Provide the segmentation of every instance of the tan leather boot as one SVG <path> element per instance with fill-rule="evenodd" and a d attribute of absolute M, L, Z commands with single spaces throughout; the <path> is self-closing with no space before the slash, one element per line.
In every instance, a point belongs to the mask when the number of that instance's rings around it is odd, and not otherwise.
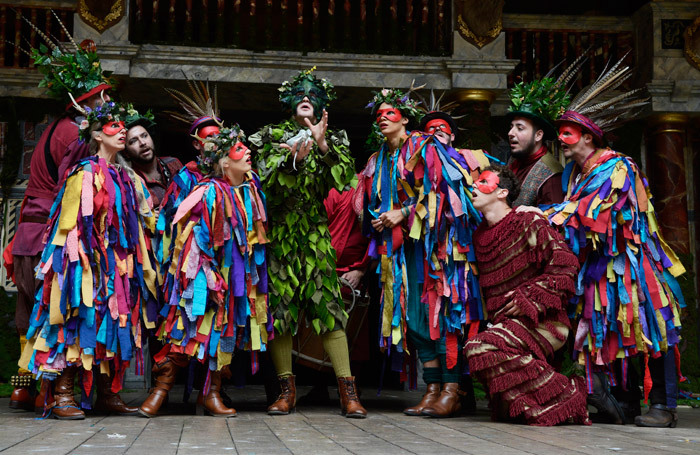
<path fill-rule="evenodd" d="M 49 405 L 52 415 L 59 420 L 80 420 L 85 418 L 85 414 L 80 408 L 74 399 L 73 393 L 74 379 L 78 370 L 77 366 L 73 365 L 65 368 L 55 381 L 54 392 L 54 402 Z"/>
<path fill-rule="evenodd" d="M 441 389 L 441 383 L 431 383 L 427 385 L 427 390 L 422 399 L 417 405 L 404 409 L 403 414 L 411 416 L 421 416 L 423 409 L 430 406 L 437 400 L 440 395 Z"/>
<path fill-rule="evenodd" d="M 212 371 L 210 374 L 210 385 L 208 394 L 204 397 L 201 393 L 198 399 L 198 407 L 197 411 L 198 415 L 203 412 L 215 417 L 237 417 L 237 412 L 235 409 L 226 407 L 223 403 L 220 393 L 221 385 L 221 371 Z"/>
<path fill-rule="evenodd" d="M 154 365 L 152 371 L 155 377 L 155 387 L 152 388 L 148 397 L 141 405 L 138 409 L 138 413 L 143 416 L 148 418 L 155 417 L 166 399 L 176 379 L 176 375 L 179 369 L 187 365 L 189 360 L 187 356 L 182 354 L 169 353 L 161 362 Z"/>
<path fill-rule="evenodd" d="M 341 404 L 341 414 L 349 418 L 366 418 L 367 412 L 360 402 L 357 393 L 357 389 L 355 381 L 355 377 L 347 377 L 343 378 L 337 378 L 338 382 L 338 387 Z"/>
<path fill-rule="evenodd" d="M 267 408 L 268 415 L 286 415 L 294 411 L 296 403 L 296 397 L 295 376 L 292 375 L 278 378 L 280 383 L 281 393 L 275 402 Z"/>
<path fill-rule="evenodd" d="M 430 406 L 423 409 L 422 414 L 438 418 L 451 417 L 458 414 L 461 410 L 462 406 L 462 398 L 465 394 L 465 392 L 461 391 L 458 383 L 445 383 L 438 399 Z"/>
<path fill-rule="evenodd" d="M 112 391 L 112 379 L 109 375 L 99 373 L 96 374 L 97 388 L 97 397 L 94 408 L 98 412 L 115 413 L 119 415 L 136 415 L 138 412 L 138 408 L 129 406 L 124 403 L 119 394 Z"/>
<path fill-rule="evenodd" d="M 10 398 L 9 407 L 14 410 L 32 411 L 34 407 L 34 385 L 35 383 L 32 374 L 17 374 L 19 375 L 12 376 L 10 382 L 14 388 Z"/>

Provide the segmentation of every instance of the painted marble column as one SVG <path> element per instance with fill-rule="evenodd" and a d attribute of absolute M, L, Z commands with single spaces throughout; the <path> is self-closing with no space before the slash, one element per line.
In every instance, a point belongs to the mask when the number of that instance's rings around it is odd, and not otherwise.
<path fill-rule="evenodd" d="M 489 150 L 491 145 L 491 117 L 489 108 L 496 95 L 493 91 L 480 89 L 467 89 L 465 90 L 460 90 L 451 94 L 450 101 L 457 103 L 457 107 L 452 110 L 452 116 L 456 118 L 456 123 L 460 129 L 457 135 L 457 146 L 461 148 Z"/>
<path fill-rule="evenodd" d="M 687 196 L 686 173 L 684 154 L 684 149 L 686 142 L 686 130 L 688 119 L 687 115 L 678 113 L 656 114 L 650 118 L 645 134 L 647 169 L 647 175 L 652 193 L 654 197 L 654 205 L 664 237 L 676 253 L 688 253 L 690 249 Z"/>

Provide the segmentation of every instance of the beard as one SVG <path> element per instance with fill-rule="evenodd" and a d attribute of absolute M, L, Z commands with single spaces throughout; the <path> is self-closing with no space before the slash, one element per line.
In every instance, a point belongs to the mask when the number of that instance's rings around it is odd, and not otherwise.
<path fill-rule="evenodd" d="M 511 156 L 515 159 L 525 159 L 532 154 L 536 152 L 536 142 L 533 134 L 530 139 L 521 150 L 517 151 L 511 150 Z"/>
<path fill-rule="evenodd" d="M 152 158 L 149 159 L 143 158 L 139 154 L 133 155 L 127 152 L 127 156 L 130 161 L 134 164 L 141 165 L 147 165 L 153 163 L 156 157 L 155 153 L 154 152 Z"/>

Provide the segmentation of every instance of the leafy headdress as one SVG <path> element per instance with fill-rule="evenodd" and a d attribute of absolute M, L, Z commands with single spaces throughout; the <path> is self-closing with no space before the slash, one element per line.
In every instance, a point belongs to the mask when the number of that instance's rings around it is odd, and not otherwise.
<path fill-rule="evenodd" d="M 190 90 L 191 95 L 189 96 L 178 90 L 169 88 L 165 88 L 166 92 L 174 99 L 181 108 L 183 112 L 171 111 L 164 111 L 173 118 L 189 125 L 189 134 L 192 135 L 199 129 L 206 126 L 217 125 L 221 125 L 222 121 L 220 117 L 219 109 L 217 99 L 217 89 L 215 85 L 212 94 L 209 88 L 209 82 L 198 81 L 191 79 L 183 72 L 185 79 Z"/>
<path fill-rule="evenodd" d="M 82 142 L 89 142 L 91 139 L 91 132 L 110 122 L 117 122 L 121 121 L 126 122 L 130 118 L 139 117 L 138 111 L 133 108 L 132 104 L 120 104 L 110 101 L 97 106 L 93 109 L 92 108 L 80 106 L 75 99 L 73 106 L 84 116 L 78 118 L 79 138 Z M 144 116 L 152 115 L 149 110 Z M 74 98 L 70 94 L 69 98 Z"/>
<path fill-rule="evenodd" d="M 308 96 L 314 108 L 314 114 L 317 120 L 320 119 L 323 111 L 328 105 L 332 101 L 336 99 L 333 84 L 328 80 L 324 78 L 319 79 L 313 73 L 316 68 L 315 66 L 308 70 L 303 70 L 292 79 L 284 82 L 279 89 L 279 99 L 285 110 L 293 113 L 297 105 L 303 100 L 304 96 Z"/>
<path fill-rule="evenodd" d="M 53 10 L 50 10 L 69 39 L 69 48 L 54 37 L 54 41 L 25 17 L 18 13 L 42 39 L 45 44 L 40 44 L 38 49 L 32 48 L 29 54 L 38 70 L 44 77 L 38 86 L 46 88 L 49 96 L 66 103 L 66 110 L 73 106 L 72 99 L 78 103 L 105 90 L 112 88 L 114 82 L 108 77 L 112 72 L 103 71 L 95 44 L 92 40 L 85 40 L 78 45 Z"/>
<path fill-rule="evenodd" d="M 634 89 L 618 95 L 610 95 L 613 91 L 622 85 L 632 74 L 631 67 L 621 65 L 628 54 L 625 54 L 618 62 L 608 69 L 604 70 L 593 84 L 576 95 L 565 112 L 557 119 L 557 123 L 568 122 L 578 124 L 591 133 L 596 139 L 598 144 L 603 144 L 605 130 L 611 130 L 617 127 L 622 123 L 636 116 L 650 101 L 643 88 Z"/>
<path fill-rule="evenodd" d="M 245 140 L 244 132 L 240 128 L 238 124 L 235 124 L 231 127 L 224 127 L 223 124 L 219 124 L 220 128 L 220 132 L 216 135 L 205 138 L 200 138 L 194 135 L 192 136 L 202 141 L 203 147 L 198 160 L 198 166 L 202 173 L 206 175 L 211 174 L 219 160 L 229 154 L 230 149 L 236 146 L 236 144 Z"/>
<path fill-rule="evenodd" d="M 571 101 L 568 86 L 578 74 L 578 69 L 585 63 L 587 51 L 579 57 L 555 80 L 552 76 L 559 65 L 555 66 L 543 78 L 526 83 L 522 82 L 514 86 L 510 93 L 511 103 L 506 117 L 509 122 L 515 117 L 524 117 L 529 119 L 544 131 L 544 140 L 554 140 L 557 136 L 556 130 L 553 125 L 554 121 L 562 115 Z"/>
<path fill-rule="evenodd" d="M 385 88 L 380 91 L 372 92 L 374 95 L 372 99 L 365 107 L 371 109 L 372 115 L 375 115 L 377 110 L 381 104 L 385 103 L 389 104 L 400 111 L 402 115 L 409 119 L 409 124 L 420 122 L 425 110 L 420 106 L 421 102 L 415 99 L 411 98 L 410 94 L 422 88 L 426 85 L 415 87 L 413 80 L 407 92 L 405 93 L 398 89 L 389 89 Z M 376 122 L 372 122 L 371 131 L 365 143 L 367 150 L 376 150 L 380 148 L 385 140 Z"/>

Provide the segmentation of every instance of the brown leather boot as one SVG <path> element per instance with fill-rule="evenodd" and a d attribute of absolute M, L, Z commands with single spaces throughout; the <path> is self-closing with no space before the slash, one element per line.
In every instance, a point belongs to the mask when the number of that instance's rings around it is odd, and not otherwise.
<path fill-rule="evenodd" d="M 77 365 L 73 365 L 65 368 L 55 381 L 54 392 L 54 401 L 49 406 L 53 416 L 60 420 L 81 420 L 85 418 L 85 414 L 80 408 L 74 399 L 73 393 L 74 379 L 78 369 Z"/>
<path fill-rule="evenodd" d="M 95 412 L 115 413 L 119 415 L 136 415 L 138 412 L 138 408 L 128 406 L 124 403 L 119 394 L 112 391 L 112 379 L 109 375 L 98 373 L 97 375 L 97 397 L 94 408 Z"/>
<path fill-rule="evenodd" d="M 422 399 L 417 405 L 404 409 L 403 414 L 411 416 L 421 416 L 423 409 L 430 406 L 437 400 L 440 395 L 441 383 L 431 383 L 427 385 L 427 390 Z"/>
<path fill-rule="evenodd" d="M 278 378 L 281 390 L 280 394 L 276 401 L 267 409 L 268 415 L 286 415 L 294 411 L 296 403 L 296 397 L 295 376 L 292 375 Z"/>
<path fill-rule="evenodd" d="M 357 389 L 355 381 L 355 377 L 346 377 L 344 378 L 337 378 L 338 382 L 338 388 L 341 404 L 341 414 L 349 418 L 366 418 L 368 412 L 361 404 L 357 395 Z"/>
<path fill-rule="evenodd" d="M 152 388 L 148 397 L 141 405 L 138 409 L 138 413 L 145 417 L 151 418 L 156 416 L 160 408 L 168 397 L 168 393 L 175 383 L 177 371 L 188 363 L 188 357 L 183 354 L 169 353 L 161 362 L 154 365 L 152 369 L 155 378 L 155 387 Z"/>
<path fill-rule="evenodd" d="M 208 414 L 215 417 L 237 417 L 237 412 L 235 409 L 226 407 L 223 402 L 220 392 L 221 386 L 221 371 L 212 371 L 210 374 L 210 385 L 208 394 L 205 397 L 200 393 L 197 404 L 197 414 L 207 413 Z"/>
<path fill-rule="evenodd" d="M 42 378 L 41 383 L 40 390 L 35 399 L 34 404 L 34 411 L 38 414 L 42 414 L 47 400 L 47 395 L 51 396 L 50 395 L 50 388 L 52 384 L 51 381 Z"/>
<path fill-rule="evenodd" d="M 14 410 L 29 411 L 33 410 L 34 406 L 34 383 L 33 375 L 29 374 L 17 374 L 19 375 L 12 376 L 10 382 L 14 388 L 10 398 L 9 407 Z"/>
<path fill-rule="evenodd" d="M 465 393 L 459 389 L 459 383 L 445 383 L 438 399 L 430 406 L 423 409 L 421 414 L 440 418 L 451 417 L 458 414 L 461 410 L 462 406 L 462 398 Z"/>

